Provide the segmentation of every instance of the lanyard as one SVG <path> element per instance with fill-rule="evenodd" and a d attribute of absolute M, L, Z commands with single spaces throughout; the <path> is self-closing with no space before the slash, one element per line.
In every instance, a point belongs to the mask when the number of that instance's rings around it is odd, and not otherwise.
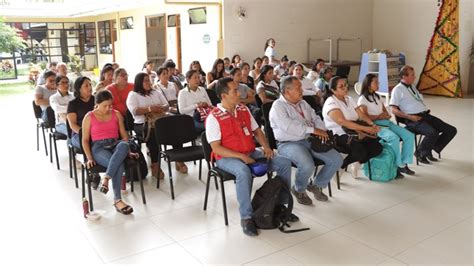
<path fill-rule="evenodd" d="M 420 96 L 417 91 L 414 90 L 411 86 L 411 85 L 406 86 L 407 85 L 405 85 L 412 96 L 414 97 L 414 99 L 424 104 Z"/>
<path fill-rule="evenodd" d="M 305 118 L 304 113 L 300 106 L 295 105 L 291 105 L 301 116 L 304 120 Z"/>

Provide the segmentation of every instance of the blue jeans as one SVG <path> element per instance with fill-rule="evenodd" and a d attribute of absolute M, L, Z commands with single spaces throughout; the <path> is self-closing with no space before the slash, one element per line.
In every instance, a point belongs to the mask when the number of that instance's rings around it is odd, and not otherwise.
<path fill-rule="evenodd" d="M 56 124 L 55 127 L 56 131 L 67 136 L 67 127 L 65 123 L 59 123 L 61 124 Z"/>
<path fill-rule="evenodd" d="M 298 141 L 284 142 L 278 144 L 278 148 L 279 154 L 290 159 L 297 168 L 295 179 L 295 190 L 298 192 L 303 192 L 306 190 L 308 183 L 314 172 L 315 168 L 314 159 L 318 159 L 324 162 L 324 166 L 322 168 L 317 174 L 313 183 L 320 188 L 325 188 L 338 169 L 340 168 L 343 162 L 342 156 L 334 149 L 323 153 L 316 153 L 311 148 L 311 144 L 306 140 L 302 140 Z"/>
<path fill-rule="evenodd" d="M 237 199 L 239 203 L 239 210 L 241 219 L 251 219 L 253 211 L 251 204 L 251 198 L 252 176 L 250 169 L 242 160 L 235 158 L 223 158 L 218 160 L 217 161 L 217 166 L 221 169 L 232 174 L 236 177 L 236 185 Z M 287 185 L 290 189 L 291 181 L 291 162 L 287 159 L 281 156 L 274 156 L 272 160 L 270 160 L 269 165 L 270 172 L 276 171 L 277 173 Z M 264 158 L 263 154 L 260 150 L 256 150 L 249 155 L 255 159 Z M 285 203 L 282 199 L 282 203 Z"/>
<path fill-rule="evenodd" d="M 103 147 L 112 144 L 117 140 L 113 139 L 106 139 L 93 142 L 92 147 L 92 153 L 95 161 L 100 165 L 107 168 L 106 172 L 106 176 L 111 177 L 112 181 L 114 195 L 114 199 L 117 200 L 121 199 L 121 182 L 122 176 L 125 170 L 124 165 L 124 160 L 128 155 L 130 150 L 128 142 L 120 142 L 111 150 L 106 149 Z"/>
<path fill-rule="evenodd" d="M 375 123 L 380 126 L 381 126 L 381 130 L 378 134 L 379 137 L 390 145 L 395 154 L 396 160 L 396 165 L 402 168 L 405 164 L 409 164 L 413 163 L 413 155 L 415 144 L 414 134 L 408 130 L 402 127 L 398 126 L 390 120 L 376 120 Z M 400 139 L 402 139 L 402 147 L 400 152 Z"/>

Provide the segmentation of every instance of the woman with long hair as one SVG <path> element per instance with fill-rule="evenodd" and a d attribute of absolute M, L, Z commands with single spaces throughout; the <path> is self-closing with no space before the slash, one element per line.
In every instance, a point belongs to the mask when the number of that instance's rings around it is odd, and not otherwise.
<path fill-rule="evenodd" d="M 412 175 L 416 173 L 408 168 L 408 164 L 413 163 L 414 141 L 414 134 L 402 127 L 398 126 L 390 120 L 391 116 L 386 109 L 380 96 L 376 93 L 379 87 L 378 82 L 378 77 L 374 74 L 368 73 L 364 79 L 362 84 L 361 95 L 358 100 L 358 108 L 376 124 L 380 126 L 381 130 L 377 135 L 391 146 L 396 158 L 396 164 L 398 167 L 398 178 L 403 177 L 402 173 Z M 403 140 L 401 150 L 400 147 L 400 140 Z"/>
<path fill-rule="evenodd" d="M 98 93 L 100 90 L 104 89 L 108 86 L 112 84 L 113 82 L 114 69 L 111 64 L 106 66 L 102 69 L 102 70 L 100 74 L 100 80 L 99 82 L 94 89 L 94 94 Z"/>
<path fill-rule="evenodd" d="M 274 72 L 273 74 L 274 68 L 270 65 L 266 65 L 262 67 L 258 80 L 259 78 L 259 83 L 257 84 L 256 91 L 260 98 L 263 104 L 264 103 L 270 102 L 274 100 L 275 100 L 280 96 L 280 92 L 277 84 L 274 79 Z"/>
<path fill-rule="evenodd" d="M 207 81 L 207 88 L 210 89 L 214 88 L 218 80 L 223 77 L 226 77 L 227 75 L 224 68 L 224 61 L 219 58 L 215 60 L 215 61 L 210 72 L 208 72 L 206 77 Z"/>
<path fill-rule="evenodd" d="M 273 66 L 275 66 L 279 64 L 279 62 L 276 58 L 277 54 L 275 48 L 276 43 L 274 39 L 272 38 L 268 38 L 265 43 L 264 52 L 265 56 L 267 56 L 269 60 L 269 64 L 270 64 Z"/>

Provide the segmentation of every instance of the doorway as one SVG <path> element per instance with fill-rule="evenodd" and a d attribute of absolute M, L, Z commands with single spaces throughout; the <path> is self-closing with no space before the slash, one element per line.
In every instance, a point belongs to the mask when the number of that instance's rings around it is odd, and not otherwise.
<path fill-rule="evenodd" d="M 165 14 L 160 14 L 146 17 L 146 24 L 147 56 L 147 60 L 152 60 L 155 64 L 155 66 L 161 66 L 165 61 L 167 56 L 166 41 L 166 31 Z"/>

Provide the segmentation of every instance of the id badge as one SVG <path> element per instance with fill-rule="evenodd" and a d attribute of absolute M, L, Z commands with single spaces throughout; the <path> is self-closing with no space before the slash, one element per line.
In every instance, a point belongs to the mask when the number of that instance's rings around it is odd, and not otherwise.
<path fill-rule="evenodd" d="M 243 127 L 244 134 L 247 136 L 250 136 L 250 133 L 247 127 Z"/>

